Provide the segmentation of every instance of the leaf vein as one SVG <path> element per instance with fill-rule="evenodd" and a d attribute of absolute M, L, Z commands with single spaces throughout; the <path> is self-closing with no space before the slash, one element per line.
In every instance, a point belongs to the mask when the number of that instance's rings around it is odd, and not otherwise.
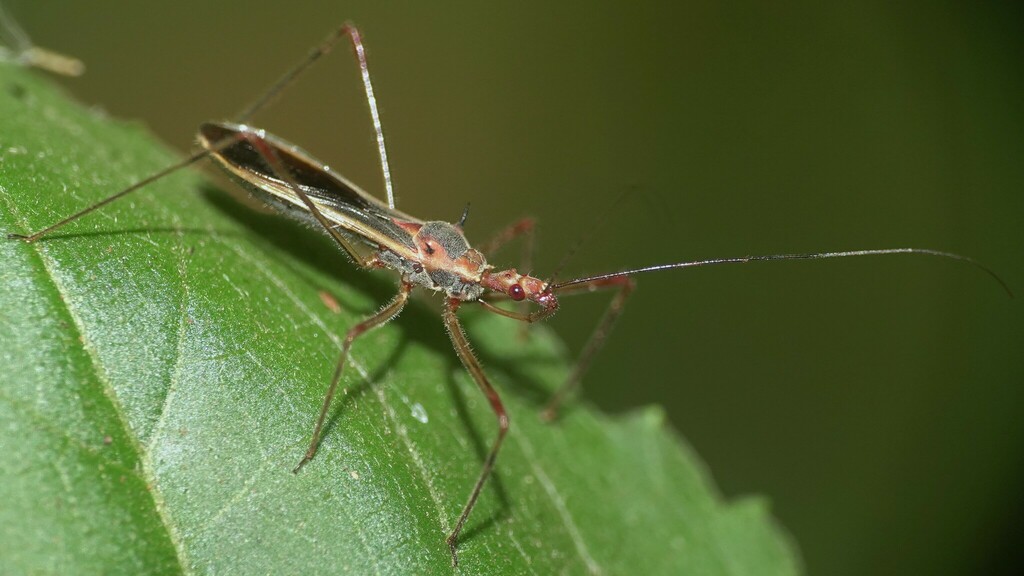
<path fill-rule="evenodd" d="M 45 278 L 49 280 L 60 295 L 60 304 L 71 318 L 79 336 L 82 348 L 90 360 L 89 366 L 102 392 L 110 403 L 125 433 L 139 457 L 141 468 L 141 475 L 148 485 L 154 508 L 166 529 L 169 541 L 173 545 L 178 562 L 183 574 L 190 574 L 191 570 L 183 540 L 170 522 L 166 505 L 159 488 L 153 463 L 131 427 L 123 405 L 119 401 L 116 391 L 103 370 L 94 345 L 88 338 L 84 322 L 74 305 L 70 293 L 65 285 L 59 280 L 54 263 L 44 251 L 34 244 L 34 251 L 45 273 Z M 24 230 L 29 228 L 24 217 L 5 194 L 4 198 L 12 215 L 16 215 Z"/>
<path fill-rule="evenodd" d="M 562 497 L 548 475 L 538 463 L 535 452 L 531 443 L 524 435 L 516 434 L 517 441 L 523 448 L 531 467 L 562 520 L 573 543 L 579 555 L 586 565 L 589 573 L 595 575 L 603 574 L 602 568 L 592 557 L 586 544 Z"/>

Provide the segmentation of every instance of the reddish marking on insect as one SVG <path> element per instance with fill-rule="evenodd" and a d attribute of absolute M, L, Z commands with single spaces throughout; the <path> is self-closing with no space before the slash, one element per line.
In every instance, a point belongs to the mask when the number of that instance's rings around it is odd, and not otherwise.
<path fill-rule="evenodd" d="M 514 301 L 520 301 L 528 299 L 542 306 L 546 309 L 554 309 L 558 307 L 557 300 L 551 288 L 546 281 L 531 276 L 519 274 L 514 268 L 506 270 L 486 273 L 480 280 L 480 284 L 488 289 L 505 294 Z"/>
<path fill-rule="evenodd" d="M 396 219 L 392 219 L 392 223 L 393 222 L 411 235 L 415 235 L 419 232 L 423 225 L 422 223 L 414 222 L 401 221 Z"/>

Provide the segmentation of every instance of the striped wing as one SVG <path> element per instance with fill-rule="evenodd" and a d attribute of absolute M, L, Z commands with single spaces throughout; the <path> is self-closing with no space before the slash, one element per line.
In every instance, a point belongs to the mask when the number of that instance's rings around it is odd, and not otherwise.
<path fill-rule="evenodd" d="M 383 247 L 408 258 L 415 255 L 413 240 L 409 232 L 397 225 L 395 221 L 418 223 L 422 221 L 390 208 L 384 203 L 365 192 L 298 147 L 274 136 L 243 125 L 210 122 L 200 126 L 199 140 L 221 167 L 240 184 L 269 205 L 305 220 L 313 220 L 307 208 L 286 180 L 280 176 L 248 141 L 243 139 L 216 151 L 219 144 L 246 132 L 266 142 L 275 152 L 293 180 L 314 203 L 323 215 L 344 233 L 374 248 Z"/>

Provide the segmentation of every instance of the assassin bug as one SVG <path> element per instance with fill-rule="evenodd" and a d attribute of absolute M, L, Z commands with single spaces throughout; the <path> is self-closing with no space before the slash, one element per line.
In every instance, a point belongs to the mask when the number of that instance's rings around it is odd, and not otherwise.
<path fill-rule="evenodd" d="M 528 323 L 545 319 L 558 311 L 560 294 L 607 289 L 615 291 L 611 304 L 582 351 L 568 379 L 553 396 L 544 413 L 553 419 L 561 403 L 579 384 L 594 354 L 600 349 L 632 290 L 636 274 L 679 268 L 773 260 L 821 259 L 888 254 L 923 254 L 965 261 L 980 267 L 1006 287 L 994 273 L 969 258 L 937 250 L 908 248 L 751 256 L 670 263 L 557 282 L 512 270 L 499 270 L 488 264 L 485 255 L 512 238 L 532 234 L 532 221 L 519 221 L 503 231 L 482 250 L 472 248 L 462 232 L 466 214 L 456 223 L 420 220 L 396 209 L 384 139 L 361 36 L 355 26 L 343 25 L 230 122 L 210 122 L 200 125 L 198 137 L 201 151 L 31 235 L 8 235 L 31 243 L 74 221 L 165 176 L 209 157 L 260 201 L 312 223 L 325 231 L 360 268 L 387 268 L 400 273 L 399 293 L 380 311 L 348 329 L 306 451 L 293 471 L 297 472 L 316 456 L 323 426 L 355 339 L 394 318 L 405 307 L 412 289 L 420 287 L 442 293 L 445 300 L 442 318 L 457 356 L 490 403 L 499 429 L 447 542 L 456 564 L 458 538 L 493 468 L 510 423 L 501 400 L 472 351 L 456 312 L 465 304 L 478 304 L 490 312 Z M 386 202 L 370 196 L 300 148 L 245 123 L 287 88 L 301 73 L 327 53 L 343 38 L 348 38 L 354 49 L 375 130 L 387 197 Z M 504 300 L 535 305 L 535 311 L 508 310 L 493 303 Z"/>

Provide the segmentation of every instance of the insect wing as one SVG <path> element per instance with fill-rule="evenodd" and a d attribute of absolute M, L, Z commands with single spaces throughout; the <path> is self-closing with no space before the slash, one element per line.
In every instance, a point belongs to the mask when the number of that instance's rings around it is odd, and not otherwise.
<path fill-rule="evenodd" d="M 350 235 L 375 248 L 381 246 L 407 257 L 415 254 L 415 246 L 409 232 L 394 221 L 421 223 L 421 221 L 391 208 L 359 188 L 298 147 L 269 134 L 261 133 L 258 137 L 271 146 L 292 179 L 313 202 L 325 217 Z M 216 162 L 245 188 L 273 206 L 304 219 L 310 219 L 306 206 L 292 188 L 248 141 L 240 138 L 237 142 L 211 153 Z M 199 130 L 200 144 L 211 151 L 220 143 L 254 129 L 245 126 L 225 123 L 204 123 Z"/>

